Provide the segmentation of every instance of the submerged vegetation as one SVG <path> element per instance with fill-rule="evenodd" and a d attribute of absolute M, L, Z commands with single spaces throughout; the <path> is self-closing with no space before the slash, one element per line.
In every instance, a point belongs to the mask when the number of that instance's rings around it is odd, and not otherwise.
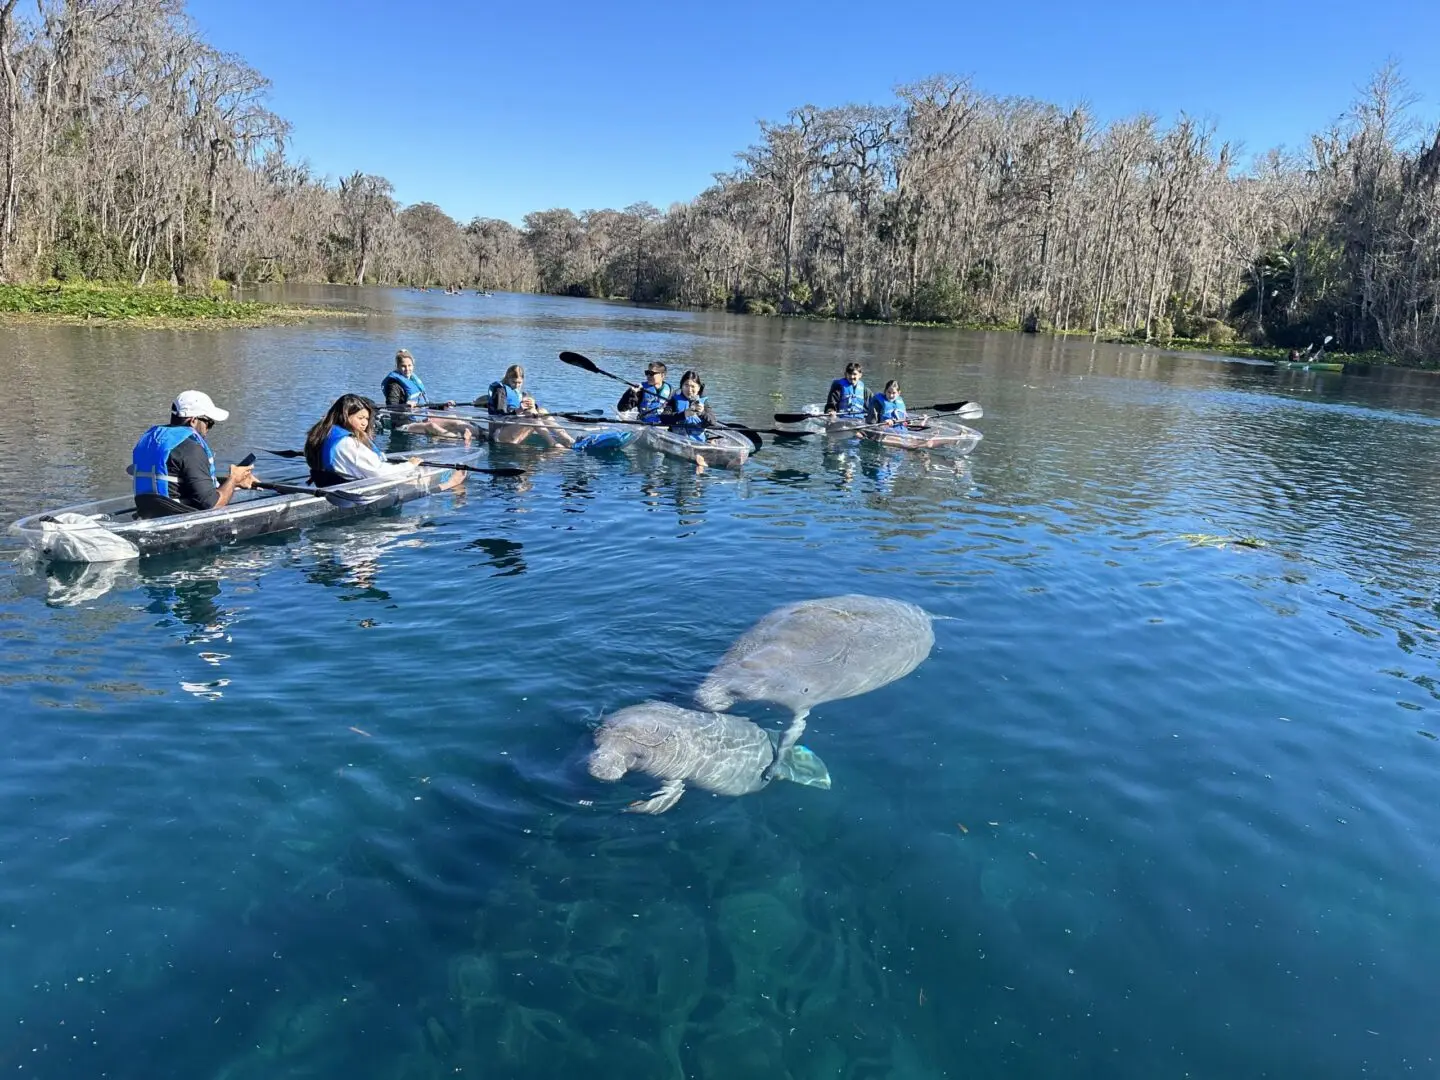
<path fill-rule="evenodd" d="M 202 294 L 216 277 L 239 284 L 288 280 L 470 285 L 780 314 L 954 325 L 1006 325 L 1161 342 L 1181 338 L 1215 349 L 1302 347 L 1334 334 L 1333 351 L 1377 350 L 1420 366 L 1440 360 L 1440 134 L 1408 120 L 1411 98 L 1394 68 L 1382 69 L 1346 116 L 1295 154 L 1276 150 L 1245 164 L 1209 125 L 1183 115 L 1167 125 L 1146 114 L 1102 125 L 1085 109 L 985 94 L 962 78 L 938 77 L 899 87 L 888 103 L 795 108 L 781 121 L 760 123 L 759 138 L 705 192 L 663 211 L 642 201 L 620 210 L 546 209 L 527 215 L 522 228 L 486 217 L 461 225 L 431 202 L 400 207 L 386 178 L 358 172 L 333 182 L 287 156 L 288 124 L 266 106 L 267 81 L 242 61 L 205 43 L 177 0 L 38 0 L 33 14 L 0 0 L 4 103 L 0 113 L 0 280 L 168 282 L 179 291 Z"/>

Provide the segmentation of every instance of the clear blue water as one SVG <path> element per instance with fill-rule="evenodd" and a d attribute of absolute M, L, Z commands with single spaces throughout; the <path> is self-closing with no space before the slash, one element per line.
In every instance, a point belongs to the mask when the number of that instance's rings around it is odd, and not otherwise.
<path fill-rule="evenodd" d="M 222 458 L 291 445 L 341 390 L 375 391 L 397 345 L 411 348 L 432 391 L 469 398 L 516 360 L 551 407 L 608 407 L 620 387 L 555 360 L 567 348 L 629 375 L 651 356 L 702 369 L 721 413 L 753 423 L 816 400 L 847 358 L 860 357 L 872 383 L 897 372 L 909 401 L 981 400 L 985 438 L 970 459 L 807 443 L 768 446 L 738 475 L 654 459 L 494 451 L 531 471 L 350 525 L 96 574 L 45 577 L 0 550 L 0 1075 L 35 1077 L 830 1077 L 1434 1077 L 1440 1069 L 1430 996 L 1440 961 L 1436 816 L 1440 382 L 1419 373 L 1317 374 L 1078 342 L 661 312 L 572 300 L 329 290 L 309 294 L 378 308 L 369 318 L 248 331 L 179 333 L 79 328 L 0 328 L 15 377 L 0 410 L 0 519 L 124 490 L 128 447 L 180 388 L 203 387 L 235 415 L 214 438 Z M 913 674 L 870 695 L 817 708 L 805 736 L 835 777 L 832 791 L 781 784 L 742 799 L 692 792 L 661 818 L 619 812 L 652 784 L 592 782 L 582 761 L 601 713 L 654 697 L 681 702 L 735 637 L 780 602 L 847 592 L 892 594 L 938 614 L 936 652 Z M 1261 538 L 1262 548 L 1187 542 L 1188 534 Z"/>

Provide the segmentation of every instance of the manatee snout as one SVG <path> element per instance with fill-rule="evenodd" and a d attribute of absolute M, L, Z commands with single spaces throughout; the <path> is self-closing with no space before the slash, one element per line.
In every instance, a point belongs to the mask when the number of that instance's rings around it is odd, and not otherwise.
<path fill-rule="evenodd" d="M 597 739 L 597 744 L 588 757 L 587 768 L 591 776 L 601 781 L 616 781 L 623 777 L 637 762 L 636 755 L 621 744 L 619 740 L 607 738 L 603 732 Z"/>
<path fill-rule="evenodd" d="M 723 687 L 713 680 L 709 680 L 696 691 L 694 698 L 695 702 L 703 709 L 716 712 L 724 712 L 736 703 L 736 698 Z"/>

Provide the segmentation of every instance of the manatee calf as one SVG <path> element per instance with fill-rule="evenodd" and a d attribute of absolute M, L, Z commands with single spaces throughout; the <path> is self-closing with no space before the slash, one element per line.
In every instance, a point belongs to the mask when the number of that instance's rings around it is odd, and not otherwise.
<path fill-rule="evenodd" d="M 774 777 L 828 789 L 831 779 L 822 761 L 804 746 L 794 746 L 777 759 L 775 744 L 763 728 L 744 718 L 710 712 L 700 712 L 661 702 L 648 702 L 623 709 L 607 718 L 594 735 L 595 746 L 588 758 L 588 772 L 597 779 L 614 782 L 633 770 L 663 781 L 662 786 L 651 798 L 631 804 L 629 811 L 659 814 L 673 806 L 683 794 L 686 782 L 713 793 L 736 796 L 759 791 Z"/>
<path fill-rule="evenodd" d="M 792 709 L 794 716 L 779 745 L 782 756 L 804 732 L 806 715 L 817 705 L 866 693 L 907 675 L 929 655 L 934 643 L 931 615 L 918 606 L 898 600 L 861 595 L 846 595 L 793 603 L 774 610 L 736 641 L 696 691 L 695 700 L 703 709 L 722 711 L 743 700 L 772 702 Z"/>

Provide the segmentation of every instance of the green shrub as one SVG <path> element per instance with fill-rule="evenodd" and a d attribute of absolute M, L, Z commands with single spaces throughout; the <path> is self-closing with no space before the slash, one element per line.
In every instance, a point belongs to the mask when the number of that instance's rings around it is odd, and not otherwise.
<path fill-rule="evenodd" d="M 1237 333 L 1233 328 L 1221 320 L 1209 317 L 1201 319 L 1200 333 L 1195 336 L 1200 337 L 1212 344 L 1231 344 L 1237 339 Z"/>
<path fill-rule="evenodd" d="M 1175 328 L 1171 320 L 1163 315 L 1153 321 L 1151 329 L 1151 337 L 1156 340 L 1169 341 L 1175 337 Z"/>

